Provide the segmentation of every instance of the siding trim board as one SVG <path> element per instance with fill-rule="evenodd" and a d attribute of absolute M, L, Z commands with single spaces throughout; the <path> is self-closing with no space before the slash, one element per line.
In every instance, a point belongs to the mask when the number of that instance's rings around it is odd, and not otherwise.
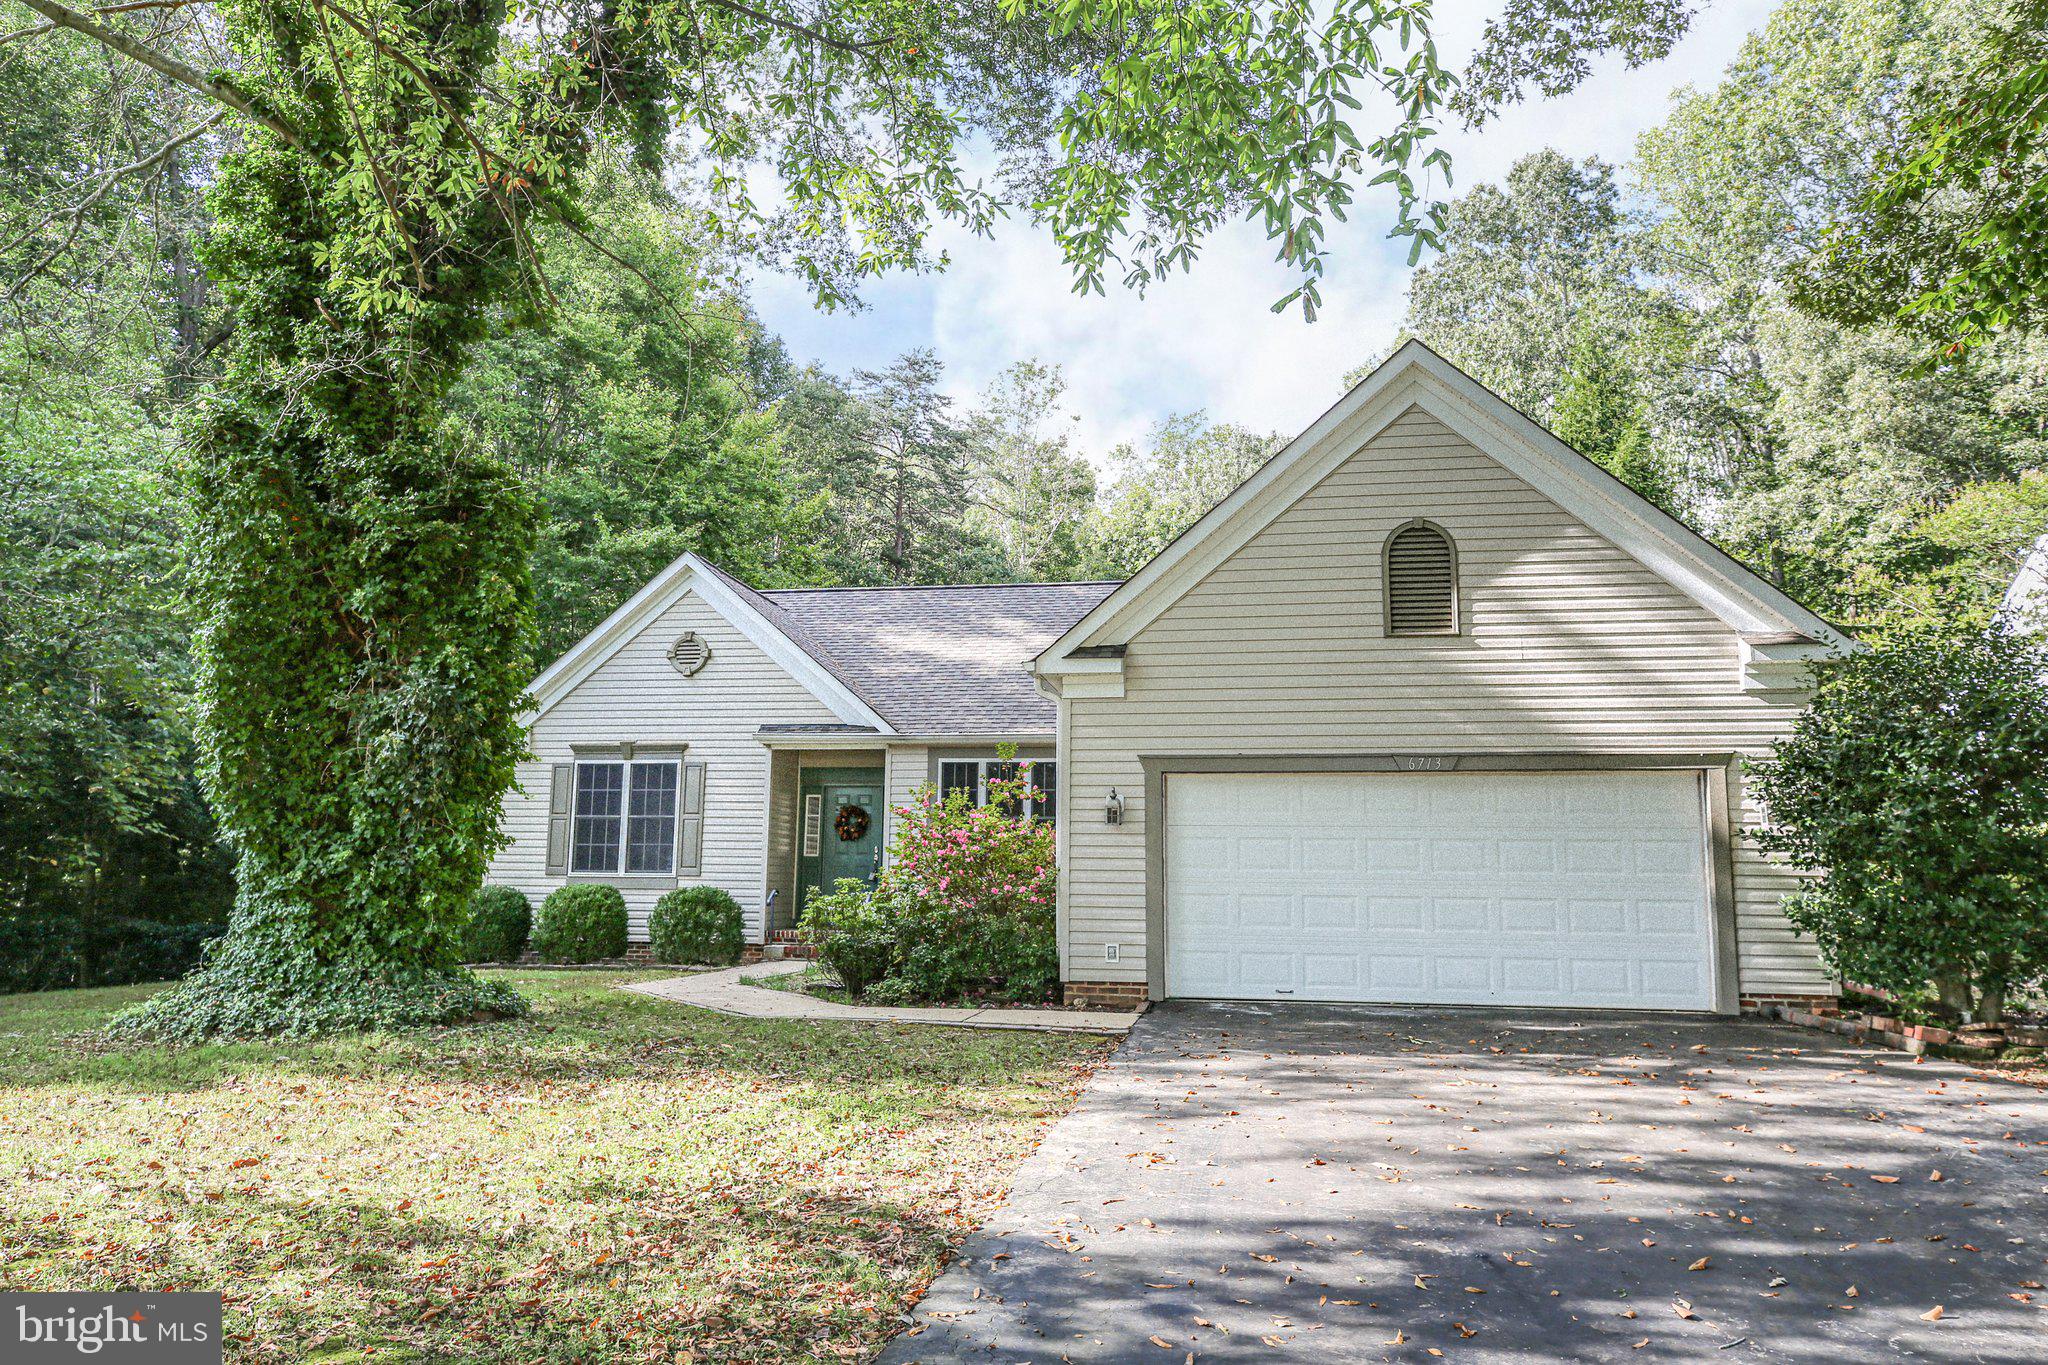
<path fill-rule="evenodd" d="M 1740 776 L 1739 756 L 1727 753 L 1544 753 L 1478 752 L 1430 754 L 1307 754 L 1138 756 L 1144 775 L 1144 860 L 1145 984 L 1149 1000 L 1167 999 L 1167 836 L 1171 776 L 1186 774 L 1479 774 L 1693 771 L 1701 774 L 1712 953 L 1713 1011 L 1724 1015 L 1737 1013 L 1739 1001 L 1738 925 L 1734 878 L 1731 800 Z"/>

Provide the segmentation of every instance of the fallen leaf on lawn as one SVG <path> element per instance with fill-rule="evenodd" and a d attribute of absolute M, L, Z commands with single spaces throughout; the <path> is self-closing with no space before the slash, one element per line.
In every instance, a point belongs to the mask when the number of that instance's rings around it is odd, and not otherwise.
<path fill-rule="evenodd" d="M 1688 1320 L 1696 1320 L 1698 1316 L 1694 1311 L 1690 1302 L 1682 1298 L 1673 1300 L 1673 1310 L 1680 1318 Z"/>
<path fill-rule="evenodd" d="M 1150 1342 L 1163 1349 L 1175 1349 L 1175 1344 L 1155 1334 L 1149 1337 Z"/>
<path fill-rule="evenodd" d="M 1899 1182 L 1899 1177 L 1886 1175 L 1873 1175 L 1871 1178 L 1874 1182 L 1890 1184 Z"/>
<path fill-rule="evenodd" d="M 1704 1256 L 1691 1263 L 1688 1267 L 1688 1271 L 1701 1271 L 1709 1267 L 1711 1257 Z"/>
<path fill-rule="evenodd" d="M 1644 1338 L 1632 1344 L 1632 1349 L 1640 1350 L 1649 1344 L 1649 1338 Z"/>
<path fill-rule="evenodd" d="M 1859 1297 L 1859 1291 L 1857 1287 L 1852 1284 L 1845 1292 L 1845 1297 L 1850 1298 L 1854 1298 Z"/>
<path fill-rule="evenodd" d="M 1477 1330 L 1469 1328 L 1463 1322 L 1454 1322 L 1453 1326 L 1459 1333 L 1462 1338 L 1468 1339 L 1477 1335 Z"/>
<path fill-rule="evenodd" d="M 1931 1321 L 1939 1321 L 1943 1316 L 1944 1310 L 1942 1305 L 1937 1305 L 1921 1315 L 1922 1320 Z"/>
<path fill-rule="evenodd" d="M 1397 1345 L 1404 1344 L 1407 1340 L 1404 1333 L 1397 1329 L 1395 1336 L 1387 1341 L 1385 1344 L 1392 1345 Z"/>
<path fill-rule="evenodd" d="M 1271 1255 L 1259 1253 L 1254 1253 L 1253 1258 L 1262 1262 L 1271 1263 L 1276 1261 L 1277 1257 Z"/>

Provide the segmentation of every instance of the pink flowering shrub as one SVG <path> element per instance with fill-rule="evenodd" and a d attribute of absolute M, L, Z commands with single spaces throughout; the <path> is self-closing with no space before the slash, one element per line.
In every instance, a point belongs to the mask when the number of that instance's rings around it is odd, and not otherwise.
<path fill-rule="evenodd" d="M 1056 866 L 1052 826 L 1013 815 L 1033 789 L 1027 763 L 1015 780 L 990 780 L 988 805 L 976 808 L 963 791 L 942 800 L 928 787 L 910 804 L 897 808 L 889 859 L 871 892 L 848 899 L 851 886 L 816 902 L 807 923 L 829 967 L 835 938 L 850 950 L 858 946 L 865 963 L 874 961 L 873 925 L 890 925 L 895 946 L 884 993 L 905 1000 L 949 1000 L 989 995 L 1013 999 L 1043 999 L 1056 992 L 1058 977 L 1055 936 Z M 855 923 L 865 929 L 856 942 Z"/>

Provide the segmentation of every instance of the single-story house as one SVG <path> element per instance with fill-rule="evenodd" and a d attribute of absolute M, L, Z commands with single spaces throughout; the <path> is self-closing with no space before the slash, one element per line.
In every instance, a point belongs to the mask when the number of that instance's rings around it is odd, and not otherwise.
<path fill-rule="evenodd" d="M 1836 987 L 1779 906 L 1797 880 L 1739 836 L 1760 817 L 1745 793 L 1742 758 L 1767 752 L 1800 711 L 1811 665 L 1853 645 L 1843 633 L 1658 509 L 1430 350 L 1411 341 L 1127 582 L 758 592 L 686 554 L 534 683 L 533 752 L 504 811 L 510 841 L 490 875 L 539 897 L 567 881 L 607 880 L 626 893 L 636 938 L 662 889 L 700 881 L 724 886 L 744 905 L 755 944 L 791 927 L 804 889 L 873 870 L 887 846 L 893 811 L 924 785 L 982 793 L 1003 741 L 1031 762 L 1059 837 L 1059 947 L 1069 999 L 1115 1005 L 1168 997 L 1711 1010 L 1833 995 Z"/>

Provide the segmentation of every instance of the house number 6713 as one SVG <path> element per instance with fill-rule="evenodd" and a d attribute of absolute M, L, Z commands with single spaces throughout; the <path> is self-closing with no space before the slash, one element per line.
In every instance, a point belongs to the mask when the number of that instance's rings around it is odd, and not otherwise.
<path fill-rule="evenodd" d="M 1410 755 L 1395 757 L 1396 768 L 1401 771 L 1450 771 L 1456 767 L 1457 760 L 1454 756 L 1434 755 Z"/>

